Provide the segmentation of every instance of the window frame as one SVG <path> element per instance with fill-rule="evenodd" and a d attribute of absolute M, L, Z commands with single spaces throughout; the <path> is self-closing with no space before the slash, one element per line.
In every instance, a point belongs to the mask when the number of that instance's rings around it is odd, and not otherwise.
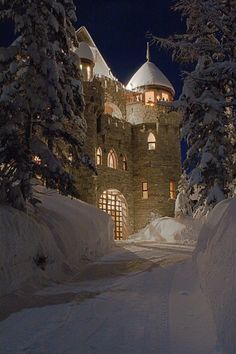
<path fill-rule="evenodd" d="M 147 200 L 149 197 L 148 182 L 146 181 L 144 182 L 142 182 L 142 198 L 143 200 Z"/>
<path fill-rule="evenodd" d="M 152 151 L 156 150 L 156 138 L 154 134 L 155 133 L 150 132 L 148 135 L 147 142 L 148 147 L 148 151 Z"/>
<path fill-rule="evenodd" d="M 96 150 L 96 166 L 102 166 L 102 151 L 101 147 L 98 147 Z"/>
<path fill-rule="evenodd" d="M 111 149 L 108 154 L 107 161 L 107 167 L 114 169 L 118 169 L 118 160 L 117 155 L 114 149 Z M 113 163 L 110 163 L 111 162 Z"/>
<path fill-rule="evenodd" d="M 124 171 L 128 171 L 128 160 L 126 155 L 123 155 L 122 158 L 122 170 Z"/>

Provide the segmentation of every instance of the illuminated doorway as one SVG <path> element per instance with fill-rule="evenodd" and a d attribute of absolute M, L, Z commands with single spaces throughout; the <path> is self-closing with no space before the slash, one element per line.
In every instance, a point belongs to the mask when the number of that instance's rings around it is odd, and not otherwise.
<path fill-rule="evenodd" d="M 128 234 L 127 225 L 128 214 L 127 205 L 126 201 L 123 195 L 117 190 L 109 189 L 111 190 L 104 191 L 100 197 L 99 202 L 99 208 L 110 215 L 111 215 L 112 218 L 114 223 L 114 236 L 115 240 L 121 240 L 127 238 Z"/>

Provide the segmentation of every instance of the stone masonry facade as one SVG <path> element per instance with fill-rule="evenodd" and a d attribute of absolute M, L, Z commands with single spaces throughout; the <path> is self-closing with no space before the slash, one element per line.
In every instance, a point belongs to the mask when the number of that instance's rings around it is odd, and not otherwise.
<path fill-rule="evenodd" d="M 143 228 L 155 215 L 166 216 L 173 216 L 175 199 L 170 197 L 170 181 L 177 185 L 181 172 L 179 127 L 181 118 L 179 113 L 172 111 L 171 107 L 161 106 L 156 107 L 147 106 L 141 103 L 127 101 L 127 92 L 123 85 L 116 81 L 102 77 L 84 83 L 84 91 L 86 106 L 85 112 L 88 128 L 85 149 L 96 166 L 96 151 L 100 148 L 102 152 L 101 161 L 97 166 L 97 175 L 83 167 L 75 172 L 82 200 L 99 207 L 99 199 L 104 192 L 111 190 L 119 191 L 124 198 L 127 208 L 127 230 L 123 238 Z M 115 151 L 117 162 L 116 168 L 108 167 L 108 155 L 111 150 Z M 106 111 L 106 103 L 114 105 L 121 114 L 119 118 Z M 154 134 L 156 141 L 155 150 L 148 150 L 148 139 L 149 133 Z M 147 183 L 148 197 L 143 199 L 143 183 Z M 131 123 L 135 115 L 143 123 L 137 121 L 135 125 Z M 127 163 L 127 169 L 123 168 L 123 159 L 125 155 Z"/>

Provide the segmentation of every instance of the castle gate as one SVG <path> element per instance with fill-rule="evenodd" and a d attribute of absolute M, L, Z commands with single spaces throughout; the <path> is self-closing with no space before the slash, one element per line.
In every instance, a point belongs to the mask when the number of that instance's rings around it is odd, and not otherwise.
<path fill-rule="evenodd" d="M 114 236 L 115 240 L 121 240 L 127 238 L 128 234 L 127 226 L 128 212 L 127 204 L 125 199 L 122 193 L 121 193 L 117 190 L 113 189 L 109 189 L 109 190 L 104 191 L 100 197 L 99 202 L 99 208 L 103 210 L 105 212 L 111 215 L 112 218 L 114 222 Z"/>

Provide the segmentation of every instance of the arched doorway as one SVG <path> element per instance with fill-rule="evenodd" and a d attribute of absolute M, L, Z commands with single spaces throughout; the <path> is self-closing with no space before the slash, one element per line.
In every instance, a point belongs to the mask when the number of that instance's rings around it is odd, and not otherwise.
<path fill-rule="evenodd" d="M 111 215 L 112 218 L 114 222 L 114 236 L 115 240 L 121 240 L 127 238 L 128 234 L 127 224 L 128 214 L 128 210 L 126 201 L 122 193 L 121 193 L 117 190 L 113 189 L 110 189 L 103 192 L 99 199 L 99 208 L 101 209 L 105 212 Z"/>

